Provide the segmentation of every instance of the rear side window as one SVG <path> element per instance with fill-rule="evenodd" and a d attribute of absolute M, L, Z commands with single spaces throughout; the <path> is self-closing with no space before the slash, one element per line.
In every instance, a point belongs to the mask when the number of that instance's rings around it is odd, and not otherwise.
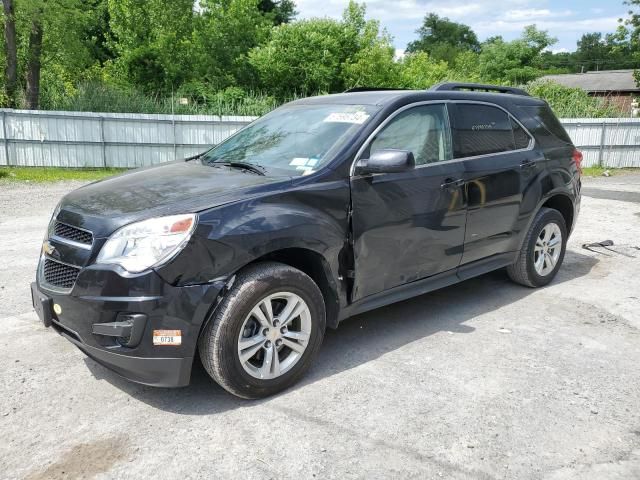
<path fill-rule="evenodd" d="M 522 149 L 526 149 L 529 145 L 531 139 L 527 133 L 520 124 L 519 124 L 513 119 L 511 119 L 511 123 L 514 137 L 515 149 L 517 150 Z"/>
<path fill-rule="evenodd" d="M 568 144 L 572 144 L 572 141 L 562 125 L 548 105 L 537 105 L 531 106 L 527 105 L 518 107 L 527 113 L 541 126 L 544 131 L 539 131 L 533 132 L 536 137 L 547 137 L 550 135 L 564 143 Z M 544 143 L 548 143 L 545 138 L 540 138 Z"/>
<path fill-rule="evenodd" d="M 530 141 L 529 134 L 503 110 L 497 107 L 479 104 L 456 104 L 455 109 L 456 113 L 453 124 L 454 158 L 463 158 L 505 152 L 527 148 Z"/>

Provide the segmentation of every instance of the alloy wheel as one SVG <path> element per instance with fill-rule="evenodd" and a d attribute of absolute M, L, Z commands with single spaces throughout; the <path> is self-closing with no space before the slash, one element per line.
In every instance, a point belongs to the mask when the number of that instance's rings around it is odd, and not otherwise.
<path fill-rule="evenodd" d="M 549 275 L 554 269 L 560 256 L 562 249 L 562 233 L 560 227 L 555 223 L 548 223 L 542 230 L 536 240 L 534 251 L 534 267 L 538 275 L 543 276 Z"/>
<path fill-rule="evenodd" d="M 259 379 L 274 379 L 286 373 L 298 362 L 303 355 L 308 345 L 312 327 L 311 314 L 309 307 L 301 297 L 291 292 L 279 292 L 270 295 L 259 301 L 247 316 L 242 326 L 238 340 L 238 353 L 241 365 L 248 374 Z"/>

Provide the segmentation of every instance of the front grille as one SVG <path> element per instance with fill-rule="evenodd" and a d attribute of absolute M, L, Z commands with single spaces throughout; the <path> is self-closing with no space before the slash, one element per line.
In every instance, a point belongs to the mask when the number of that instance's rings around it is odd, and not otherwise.
<path fill-rule="evenodd" d="M 53 286 L 68 289 L 72 288 L 80 271 L 80 268 L 75 267 L 58 262 L 48 258 L 44 258 L 43 274 L 44 278 L 47 283 Z"/>
<path fill-rule="evenodd" d="M 56 221 L 54 227 L 54 234 L 59 237 L 73 241 L 79 243 L 87 245 L 91 245 L 93 241 L 93 236 L 91 232 L 74 227 L 58 221 Z"/>

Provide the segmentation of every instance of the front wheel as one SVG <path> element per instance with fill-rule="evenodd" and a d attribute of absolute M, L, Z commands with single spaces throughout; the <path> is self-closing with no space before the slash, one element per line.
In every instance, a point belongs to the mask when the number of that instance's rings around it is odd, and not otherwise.
<path fill-rule="evenodd" d="M 564 259 L 567 239 L 567 230 L 564 218 L 556 209 L 542 208 L 537 214 L 530 227 L 516 262 L 507 268 L 508 275 L 514 282 L 531 287 L 541 287 L 551 282 L 557 273 Z"/>
<path fill-rule="evenodd" d="M 288 387 L 297 381 L 309 367 L 322 342 L 325 326 L 325 307 L 323 297 L 317 285 L 303 272 L 287 265 L 273 262 L 266 262 L 251 266 L 239 273 L 231 289 L 218 307 L 213 317 L 204 329 L 199 338 L 199 352 L 205 369 L 213 379 L 232 394 L 245 398 L 260 398 L 274 394 Z"/>

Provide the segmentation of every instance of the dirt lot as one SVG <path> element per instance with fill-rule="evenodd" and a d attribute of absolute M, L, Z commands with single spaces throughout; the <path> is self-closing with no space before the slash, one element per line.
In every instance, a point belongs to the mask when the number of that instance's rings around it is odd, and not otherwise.
<path fill-rule="evenodd" d="M 581 214 L 561 273 L 551 286 L 536 291 L 511 284 L 501 271 L 409 301 L 352 318 L 334 332 L 329 332 L 315 367 L 300 385 L 274 398 L 255 402 L 237 400 L 212 383 L 197 366 L 190 387 L 172 390 L 140 386 L 121 379 L 89 359 L 52 330 L 44 330 L 31 310 L 29 289 L 45 227 L 58 198 L 78 184 L 64 183 L 44 187 L 0 183 L 0 326 L 0 478 L 52 479 L 57 478 L 455 478 L 639 479 L 640 470 L 640 175 L 586 180 Z M 608 239 L 615 241 L 614 248 L 588 251 L 581 244 Z"/>

